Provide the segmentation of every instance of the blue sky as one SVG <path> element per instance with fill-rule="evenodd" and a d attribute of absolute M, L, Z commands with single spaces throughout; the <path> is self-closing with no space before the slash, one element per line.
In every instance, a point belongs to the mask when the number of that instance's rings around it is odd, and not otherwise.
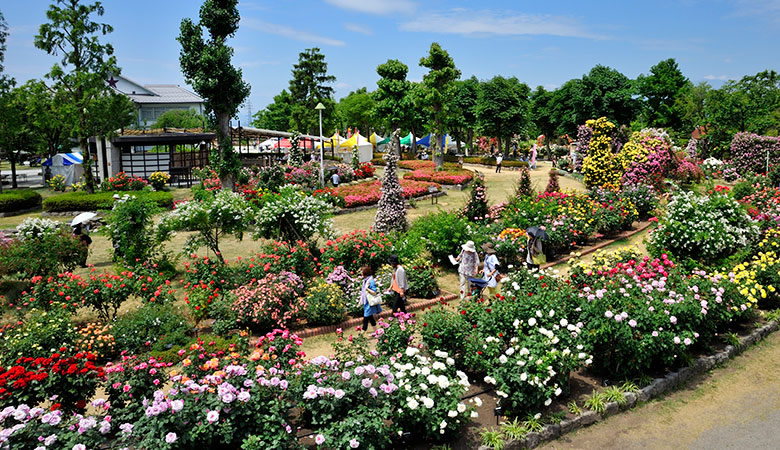
<path fill-rule="evenodd" d="M 234 62 L 243 68 L 244 78 L 252 85 L 251 101 L 253 112 L 264 107 L 288 84 L 291 69 L 302 49 L 316 46 L 322 49 L 336 82 L 337 98 L 365 85 L 372 91 L 376 86 L 376 66 L 393 57 L 410 65 L 410 80 L 420 80 L 424 72 L 417 64 L 434 40 L 448 50 L 465 77 L 489 78 L 495 75 L 514 76 L 534 87 L 540 84 L 551 89 L 590 70 L 596 63 L 610 66 L 633 78 L 664 58 L 676 58 L 684 74 L 694 82 L 708 81 L 715 85 L 766 69 L 780 70 L 780 0 L 535 1 L 351 0 L 255 0 L 239 2 L 242 24 L 231 44 L 235 47 Z M 179 43 L 175 40 L 182 17 L 196 18 L 201 0 L 105 0 L 103 21 L 115 26 L 107 40 L 113 44 L 124 75 L 141 83 L 184 83 L 178 64 Z M 50 2 L 45 0 L 3 0 L 0 5 L 11 31 L 5 60 L 6 72 L 21 82 L 43 76 L 55 60 L 33 46 L 33 38 Z"/>

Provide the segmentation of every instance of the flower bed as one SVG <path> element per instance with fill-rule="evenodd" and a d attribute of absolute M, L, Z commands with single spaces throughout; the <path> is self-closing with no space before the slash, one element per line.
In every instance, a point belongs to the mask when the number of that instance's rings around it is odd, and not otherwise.
<path fill-rule="evenodd" d="M 341 186 L 336 189 L 338 196 L 343 198 L 346 208 L 371 205 L 378 203 L 381 196 L 381 182 L 377 180 L 348 186 Z M 438 191 L 442 187 L 437 183 L 402 179 L 400 181 L 404 198 L 409 198 L 423 196 L 429 194 L 430 187 L 436 187 Z"/>
<path fill-rule="evenodd" d="M 404 179 L 433 182 L 446 185 L 455 185 L 464 184 L 472 180 L 474 175 L 472 171 L 466 169 L 462 169 L 453 164 L 445 163 L 444 170 L 438 171 L 434 169 L 434 163 L 431 161 L 425 161 L 415 160 L 413 161 L 399 161 L 399 167 L 405 169 L 412 170 L 412 172 L 404 174 Z"/>
<path fill-rule="evenodd" d="M 44 211 L 51 212 L 84 211 L 109 210 L 113 207 L 115 200 L 113 197 L 114 192 L 101 192 L 90 194 L 83 192 L 71 192 L 47 198 L 42 203 Z M 156 202 L 160 207 L 170 209 L 173 205 L 173 195 L 169 192 L 147 192 L 139 191 L 132 194 L 138 197 L 146 197 Z"/>

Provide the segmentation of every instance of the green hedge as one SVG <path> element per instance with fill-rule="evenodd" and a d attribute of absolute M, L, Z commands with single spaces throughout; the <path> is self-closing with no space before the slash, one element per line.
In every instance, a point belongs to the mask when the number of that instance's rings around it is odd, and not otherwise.
<path fill-rule="evenodd" d="M 0 192 L 0 212 L 13 212 L 36 207 L 41 205 L 42 198 L 40 194 L 31 190 L 24 189 L 22 190 L 11 190 Z"/>
<path fill-rule="evenodd" d="M 101 192 L 90 194 L 83 192 L 72 192 L 48 198 L 43 201 L 43 210 L 49 212 L 84 211 L 106 210 L 111 209 L 114 202 L 113 196 L 115 192 Z M 145 196 L 153 200 L 162 208 L 171 208 L 173 205 L 173 195 L 169 192 L 159 191 L 157 192 L 136 192 L 129 194 L 140 197 Z M 116 192 L 122 195 L 127 194 L 122 192 Z"/>
<path fill-rule="evenodd" d="M 463 163 L 470 164 L 477 164 L 494 166 L 496 165 L 496 161 L 494 157 L 463 157 Z M 504 159 L 502 163 L 502 167 L 528 167 L 528 162 L 523 161 L 511 160 Z M 445 155 L 445 161 L 450 162 L 458 162 L 459 158 L 454 155 Z"/>

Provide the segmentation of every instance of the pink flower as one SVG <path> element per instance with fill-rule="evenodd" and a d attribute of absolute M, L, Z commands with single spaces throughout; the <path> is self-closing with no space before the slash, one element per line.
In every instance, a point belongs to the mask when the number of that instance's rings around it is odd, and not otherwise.
<path fill-rule="evenodd" d="M 177 437 L 176 433 L 172 432 L 170 432 L 166 434 L 165 439 L 166 443 L 170 443 L 169 444 L 176 442 L 177 438 Z"/>
<path fill-rule="evenodd" d="M 676 316 L 670 316 L 670 321 L 672 324 L 676 324 L 677 322 L 677 320 Z"/>
<path fill-rule="evenodd" d="M 357 439 L 351 439 L 349 443 L 351 449 L 352 448 L 358 448 L 360 444 L 358 440 L 357 442 Z"/>
<path fill-rule="evenodd" d="M 219 412 L 217 411 L 209 411 L 207 414 L 207 421 L 210 423 L 217 422 L 215 421 L 219 420 Z"/>
<path fill-rule="evenodd" d="M 315 438 L 315 442 L 318 446 L 323 444 L 325 441 L 325 436 L 321 434 L 318 434 Z"/>
<path fill-rule="evenodd" d="M 633 319 L 632 319 L 627 323 L 633 328 L 635 328 L 637 326 L 637 322 Z"/>
<path fill-rule="evenodd" d="M 676 336 L 674 338 L 674 343 L 676 344 L 680 344 L 681 342 L 680 338 Z"/>

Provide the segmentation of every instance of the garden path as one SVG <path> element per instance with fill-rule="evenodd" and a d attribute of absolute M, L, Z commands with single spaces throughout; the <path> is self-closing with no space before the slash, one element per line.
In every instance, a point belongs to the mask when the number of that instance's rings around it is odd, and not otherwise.
<path fill-rule="evenodd" d="M 775 333 L 727 364 L 696 380 L 695 384 L 661 399 L 650 402 L 633 410 L 613 416 L 591 427 L 563 437 L 546 445 L 544 449 L 616 448 L 625 449 L 663 448 L 722 449 L 752 449 L 777 448 L 777 432 L 780 426 L 780 333 Z"/>

